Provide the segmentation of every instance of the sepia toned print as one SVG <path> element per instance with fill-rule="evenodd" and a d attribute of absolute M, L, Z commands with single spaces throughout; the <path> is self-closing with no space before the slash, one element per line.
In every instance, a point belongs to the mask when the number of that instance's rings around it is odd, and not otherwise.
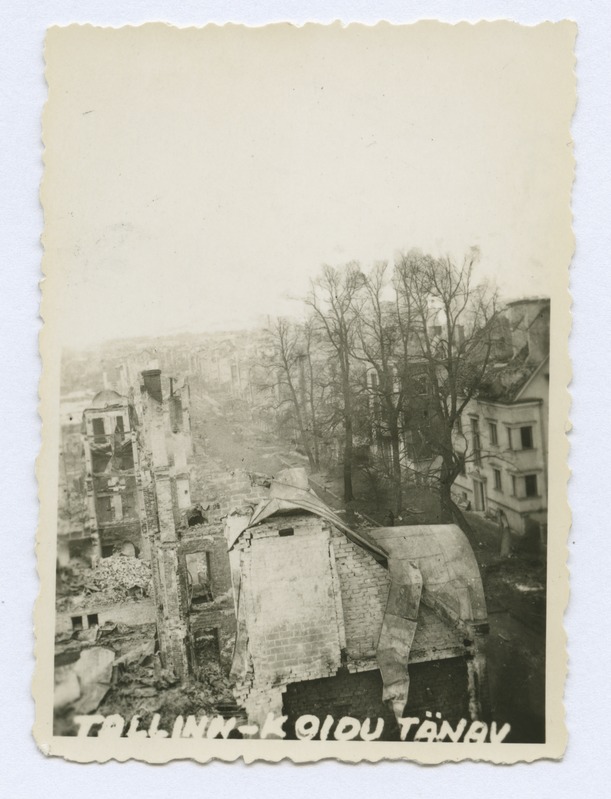
<path fill-rule="evenodd" d="M 370 761 L 400 758 L 430 763 L 467 758 L 509 763 L 563 755 L 566 739 L 562 701 L 566 659 L 562 621 L 566 599 L 569 268 L 573 245 L 569 202 L 573 175 L 570 124 L 575 103 L 574 24 L 560 23 L 528 28 L 507 22 L 453 25 L 425 22 L 407 26 L 233 26 L 178 29 L 158 23 L 118 30 L 76 26 L 50 29 L 45 49 L 49 98 L 44 114 L 45 176 L 40 196 L 45 209 L 41 409 L 45 437 L 38 467 L 41 505 L 38 556 L 41 590 L 36 612 L 35 738 L 43 751 L 76 760 L 266 759 Z"/>

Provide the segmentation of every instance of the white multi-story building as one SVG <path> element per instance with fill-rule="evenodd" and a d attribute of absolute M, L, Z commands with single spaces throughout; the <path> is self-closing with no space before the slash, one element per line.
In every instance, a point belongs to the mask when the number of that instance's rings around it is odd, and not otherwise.
<path fill-rule="evenodd" d="M 548 478 L 547 474 L 549 389 L 549 322 L 550 304 L 548 299 L 525 299 L 510 303 L 508 307 L 512 339 L 512 357 L 505 363 L 495 365 L 489 378 L 478 394 L 466 407 L 455 432 L 455 445 L 465 451 L 465 467 L 454 483 L 455 496 L 473 510 L 492 516 L 520 534 L 537 534 L 544 540 L 547 528 L 547 508 Z"/>

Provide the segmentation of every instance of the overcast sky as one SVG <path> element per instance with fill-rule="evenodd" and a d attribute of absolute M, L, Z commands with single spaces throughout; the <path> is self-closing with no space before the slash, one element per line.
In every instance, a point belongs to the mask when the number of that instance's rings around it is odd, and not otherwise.
<path fill-rule="evenodd" d="M 481 248 L 480 274 L 495 280 L 505 297 L 549 293 L 553 270 L 567 270 L 566 249 L 558 242 L 570 231 L 566 171 L 571 146 L 568 126 L 572 107 L 572 28 L 563 26 L 529 29 L 503 25 L 426 26 L 408 29 L 335 28 L 213 29 L 196 32 L 157 26 L 106 31 L 89 28 L 54 29 L 46 43 L 50 100 L 45 117 L 46 173 L 44 189 L 48 281 L 63 343 L 78 347 L 110 338 L 245 327 L 262 315 L 292 312 L 288 297 L 302 294 L 323 263 L 338 265 L 354 259 L 366 265 L 412 247 L 461 257 L 472 244 Z"/>

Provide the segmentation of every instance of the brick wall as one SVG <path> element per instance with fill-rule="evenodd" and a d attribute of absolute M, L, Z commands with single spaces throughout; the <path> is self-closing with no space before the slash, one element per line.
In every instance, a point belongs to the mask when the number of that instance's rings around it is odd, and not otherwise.
<path fill-rule="evenodd" d="M 247 560 L 242 586 L 242 601 L 246 602 L 249 651 L 252 659 L 258 687 L 275 686 L 294 681 L 334 674 L 341 664 L 341 634 L 337 616 L 330 553 L 330 534 L 318 517 L 303 515 L 283 516 L 253 530 L 251 542 L 243 536 L 242 542 Z M 294 527 L 293 536 L 279 537 L 279 528 Z"/>
<path fill-rule="evenodd" d="M 399 740 L 399 728 L 391 710 L 382 702 L 383 683 L 378 669 L 354 674 L 343 672 L 329 678 L 305 681 L 288 685 L 284 694 L 283 713 L 290 717 L 285 724 L 288 738 L 294 738 L 294 722 L 300 715 L 311 714 L 317 716 L 322 722 L 329 713 L 336 721 L 343 716 L 352 716 L 362 721 L 367 718 L 373 721 L 378 718 L 384 718 L 384 730 L 380 740 Z M 464 658 L 451 658 L 443 660 L 410 665 L 410 690 L 404 717 L 417 717 L 424 720 L 426 711 L 430 711 L 436 721 L 435 713 L 440 711 L 443 719 L 455 724 L 462 718 L 469 719 L 467 667 Z M 413 740 L 415 728 L 411 729 L 407 740 Z"/>
<path fill-rule="evenodd" d="M 342 533 L 334 529 L 332 533 L 332 538 L 337 572 L 340 584 L 346 640 L 346 648 L 349 659 L 374 658 L 376 650 L 388 595 L 390 579 L 387 571 L 364 550 L 352 542 Z"/>

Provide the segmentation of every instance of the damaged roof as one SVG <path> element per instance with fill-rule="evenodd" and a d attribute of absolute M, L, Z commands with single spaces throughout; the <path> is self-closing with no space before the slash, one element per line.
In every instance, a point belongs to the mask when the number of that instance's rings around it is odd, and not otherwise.
<path fill-rule="evenodd" d="M 511 402 L 517 400 L 520 393 L 533 375 L 541 366 L 543 362 L 533 362 L 528 360 L 528 348 L 526 344 L 521 351 L 512 359 L 506 363 L 494 365 L 482 383 L 478 394 L 479 398 L 505 402 Z"/>
<path fill-rule="evenodd" d="M 279 474 L 279 479 L 271 481 L 269 497 L 261 501 L 252 514 L 249 520 L 244 519 L 243 524 L 232 530 L 228 545 L 228 550 L 232 548 L 245 530 L 251 528 L 275 515 L 280 513 L 300 510 L 316 515 L 332 524 L 346 535 L 352 541 L 366 550 L 382 565 L 387 566 L 388 554 L 383 546 L 366 533 L 362 531 L 357 532 L 353 530 L 318 497 L 311 489 L 297 487 L 283 482 Z"/>

